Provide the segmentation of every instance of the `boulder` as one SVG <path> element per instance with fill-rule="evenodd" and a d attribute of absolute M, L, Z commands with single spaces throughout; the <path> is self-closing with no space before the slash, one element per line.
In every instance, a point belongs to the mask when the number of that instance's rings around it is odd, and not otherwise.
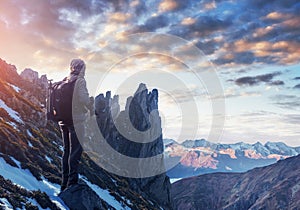
<path fill-rule="evenodd" d="M 99 197 L 85 182 L 81 181 L 79 184 L 73 185 L 68 188 L 59 194 L 59 196 L 64 202 L 71 210 L 91 210 L 91 209 L 95 210 L 110 209 L 114 209 L 106 203 L 106 202 L 99 198 Z"/>

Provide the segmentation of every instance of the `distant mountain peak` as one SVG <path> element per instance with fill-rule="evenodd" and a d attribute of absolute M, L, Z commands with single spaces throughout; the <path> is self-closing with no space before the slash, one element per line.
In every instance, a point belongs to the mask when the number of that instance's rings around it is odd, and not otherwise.
<path fill-rule="evenodd" d="M 204 139 L 198 140 L 187 140 L 180 144 L 180 143 L 165 144 L 165 151 L 169 158 L 176 157 L 180 157 L 181 159 L 180 163 L 168 172 L 169 176 L 172 178 L 179 178 L 197 175 L 205 173 L 220 172 L 227 172 L 229 167 L 232 172 L 244 172 L 259 166 L 265 166 L 276 162 L 276 161 L 300 154 L 300 148 L 289 147 L 284 142 L 268 142 L 263 145 L 260 141 L 253 144 L 239 142 L 232 144 L 223 144 L 219 143 L 217 144 L 209 142 Z M 215 164 L 208 164 L 203 160 L 211 160 L 209 161 Z"/>
<path fill-rule="evenodd" d="M 279 161 L 275 164 L 260 168 L 256 168 L 245 173 L 221 173 L 207 174 L 188 178 L 175 182 L 172 186 L 172 194 L 176 208 L 177 209 L 196 209 L 200 208 L 204 210 L 207 209 L 249 209 L 250 206 L 253 209 L 298 209 L 300 205 L 300 187 L 299 183 L 300 163 L 299 165 L 300 156 L 296 156 Z M 226 168 L 229 170 L 232 168 Z"/>

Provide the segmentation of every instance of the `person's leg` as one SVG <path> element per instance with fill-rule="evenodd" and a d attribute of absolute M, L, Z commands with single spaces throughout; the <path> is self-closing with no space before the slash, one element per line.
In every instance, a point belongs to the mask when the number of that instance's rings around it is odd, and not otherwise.
<path fill-rule="evenodd" d="M 84 136 L 84 125 L 82 124 L 80 124 L 75 126 L 76 130 L 76 133 L 74 127 L 70 127 L 71 137 L 70 153 L 69 166 L 69 175 L 68 186 L 79 183 L 78 182 L 78 169 L 79 163 L 81 156 L 83 150 L 79 140 L 83 140 Z"/>
<path fill-rule="evenodd" d="M 61 190 L 63 191 L 67 186 L 69 175 L 69 164 L 70 146 L 70 133 L 68 128 L 66 125 L 60 124 L 61 134 L 62 132 L 63 148 L 62 165 L 62 175 Z"/>

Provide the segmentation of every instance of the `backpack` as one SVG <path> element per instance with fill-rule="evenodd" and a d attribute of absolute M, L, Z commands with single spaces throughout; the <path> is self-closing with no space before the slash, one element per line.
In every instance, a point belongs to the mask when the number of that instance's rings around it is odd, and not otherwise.
<path fill-rule="evenodd" d="M 75 79 L 71 81 L 66 78 L 63 80 L 52 84 L 50 80 L 49 87 L 47 105 L 47 120 L 53 121 L 56 122 L 61 121 L 71 123 L 72 121 L 72 105 L 73 93 L 75 85 L 77 79 Z"/>

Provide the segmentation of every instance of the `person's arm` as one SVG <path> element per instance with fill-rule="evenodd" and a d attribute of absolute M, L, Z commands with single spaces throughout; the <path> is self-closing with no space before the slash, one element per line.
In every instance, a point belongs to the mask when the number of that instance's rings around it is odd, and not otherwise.
<path fill-rule="evenodd" d="M 78 78 L 76 83 L 77 83 L 76 85 L 78 89 L 78 96 L 79 102 L 85 106 L 90 112 L 91 116 L 93 114 L 94 110 L 94 99 L 93 97 L 89 97 L 89 94 L 87 89 L 86 80 L 83 78 Z"/>
<path fill-rule="evenodd" d="M 86 82 L 84 78 L 78 78 L 76 82 L 75 88 L 78 90 L 74 90 L 79 94 L 77 95 L 79 103 L 83 104 L 84 106 L 88 106 L 89 102 L 90 104 L 89 94 L 87 88 Z"/>

